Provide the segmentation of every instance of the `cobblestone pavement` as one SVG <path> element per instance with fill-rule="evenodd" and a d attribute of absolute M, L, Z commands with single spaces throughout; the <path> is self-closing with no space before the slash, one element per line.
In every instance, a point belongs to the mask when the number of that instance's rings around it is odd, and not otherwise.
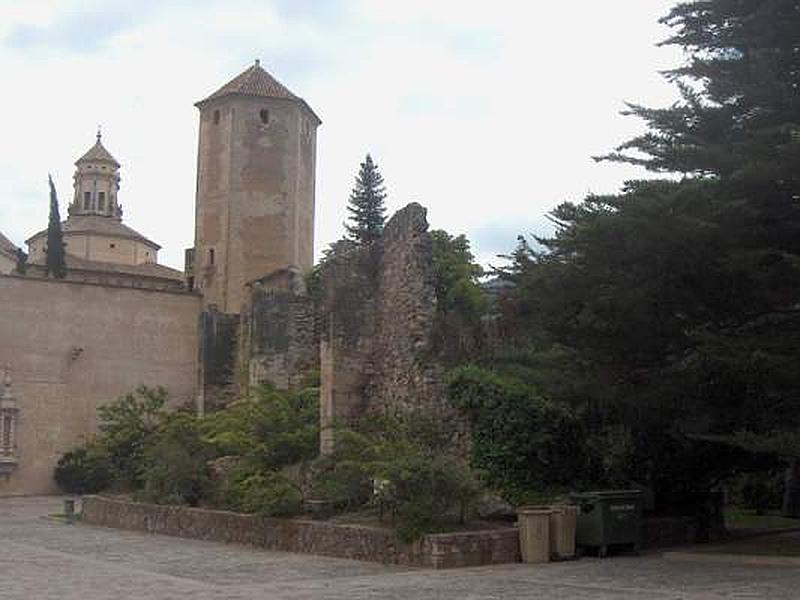
<path fill-rule="evenodd" d="M 775 600 L 800 598 L 800 569 L 667 562 L 658 555 L 591 559 L 538 566 L 514 565 L 443 571 L 391 568 L 373 564 L 284 553 L 260 551 L 242 547 L 60 523 L 43 517 L 61 510 L 59 498 L 0 499 L 0 600 L 186 599 L 199 600 L 401 599 L 557 599 L 740 600 L 761 598 Z"/>

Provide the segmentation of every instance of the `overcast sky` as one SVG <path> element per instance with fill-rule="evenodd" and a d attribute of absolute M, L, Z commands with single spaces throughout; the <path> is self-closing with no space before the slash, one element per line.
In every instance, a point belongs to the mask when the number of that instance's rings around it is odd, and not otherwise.
<path fill-rule="evenodd" d="M 193 245 L 197 120 L 195 103 L 250 66 L 255 58 L 294 93 L 306 99 L 323 121 L 318 138 L 316 252 L 342 235 L 346 203 L 359 162 L 370 151 L 385 177 L 390 212 L 414 200 L 428 207 L 431 226 L 468 235 L 484 264 L 513 248 L 517 234 L 544 231 L 544 213 L 563 200 L 579 200 L 588 192 L 612 192 L 641 171 L 591 160 L 642 130 L 640 122 L 618 115 L 626 100 L 658 107 L 674 101 L 674 91 L 657 72 L 675 66 L 683 58 L 675 49 L 655 47 L 669 32 L 656 21 L 676 2 L 664 0 L 583 0 L 556 2 L 519 0 L 0 0 L 0 71 L 3 82 L 0 98 L 0 229 L 17 244 L 47 225 L 47 173 L 53 173 L 64 217 L 72 194 L 73 162 L 94 143 L 95 127 L 102 123 L 104 144 L 122 164 L 120 197 L 127 224 L 164 246 L 160 261 L 182 269 L 183 248 Z"/>

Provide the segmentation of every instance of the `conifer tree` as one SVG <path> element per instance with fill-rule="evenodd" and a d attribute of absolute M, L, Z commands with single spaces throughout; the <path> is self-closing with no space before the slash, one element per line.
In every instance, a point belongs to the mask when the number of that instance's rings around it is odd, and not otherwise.
<path fill-rule="evenodd" d="M 557 234 L 540 242 L 545 252 L 522 250 L 506 277 L 515 283 L 510 304 L 520 325 L 510 331 L 545 332 L 539 336 L 574 352 L 591 381 L 580 397 L 610 407 L 603 418 L 614 417 L 629 431 L 631 453 L 625 476 L 654 488 L 657 504 L 668 505 L 678 494 L 707 490 L 732 472 L 751 467 L 757 452 L 740 453 L 757 447 L 767 453 L 774 439 L 793 440 L 800 449 L 800 373 L 794 366 L 800 330 L 800 201 L 800 4 L 795 0 L 699 0 L 678 3 L 662 21 L 674 32 L 665 43 L 685 50 L 688 61 L 666 75 L 678 85 L 682 100 L 662 110 L 630 104 L 629 113 L 645 120 L 648 130 L 604 158 L 645 167 L 655 173 L 682 174 L 681 179 L 630 181 L 619 195 L 587 197 L 581 204 L 566 203 L 552 212 Z M 800 452 L 793 449 L 795 462 L 786 501 L 786 513 L 800 517 Z"/>
<path fill-rule="evenodd" d="M 373 242 L 381 236 L 385 222 L 385 211 L 384 200 L 386 196 L 383 178 L 369 154 L 367 154 L 365 161 L 361 163 L 359 173 L 356 178 L 355 185 L 350 197 L 348 211 L 351 213 L 349 219 L 352 224 L 345 224 L 350 239 L 359 244 L 367 244 Z"/>
<path fill-rule="evenodd" d="M 46 258 L 46 270 L 47 274 L 59 279 L 66 277 L 66 267 L 64 245 L 57 196 L 52 178 L 48 176 L 50 191 L 50 209 L 47 233 Z"/>

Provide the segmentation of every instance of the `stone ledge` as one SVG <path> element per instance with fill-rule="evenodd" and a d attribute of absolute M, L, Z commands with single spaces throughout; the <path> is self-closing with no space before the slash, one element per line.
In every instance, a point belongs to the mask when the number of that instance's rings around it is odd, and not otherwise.
<path fill-rule="evenodd" d="M 138 503 L 101 496 L 88 496 L 83 499 L 82 523 L 180 537 L 246 545 L 271 550 L 302 553 L 396 565 L 442 569 L 519 562 L 519 542 L 517 529 L 512 527 L 492 530 L 427 535 L 411 545 L 398 541 L 390 530 L 356 525 L 345 525 L 301 519 L 285 519 L 205 509 Z"/>

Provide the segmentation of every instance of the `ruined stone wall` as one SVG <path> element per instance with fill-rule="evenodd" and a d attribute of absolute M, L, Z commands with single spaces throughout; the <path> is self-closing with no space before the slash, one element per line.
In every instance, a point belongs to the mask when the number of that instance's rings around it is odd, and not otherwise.
<path fill-rule="evenodd" d="M 320 277 L 320 313 L 318 317 L 320 330 L 320 381 L 321 451 L 328 454 L 333 448 L 333 426 L 346 425 L 364 413 L 368 405 L 366 391 L 374 371 L 374 356 L 377 315 L 374 309 L 378 287 L 376 275 L 380 257 L 380 247 L 359 248 L 347 243 L 339 243 L 337 249 L 323 267 Z"/>
<path fill-rule="evenodd" d="M 306 293 L 302 274 L 292 270 L 284 270 L 250 283 L 247 287 L 246 301 L 242 311 L 240 325 L 240 347 L 241 367 L 248 387 L 269 383 L 280 389 L 297 388 L 309 381 L 309 377 L 319 369 L 319 344 L 314 303 Z"/>
<path fill-rule="evenodd" d="M 165 386 L 176 405 L 195 401 L 198 369 L 197 325 L 201 301 L 197 295 L 97 285 L 63 280 L 0 276 L 0 365 L 9 365 L 12 374 L 13 390 L 19 409 L 18 450 L 19 468 L 6 480 L 0 477 L 0 495 L 49 493 L 57 491 L 51 478 L 53 467 L 60 456 L 94 431 L 97 407 L 133 390 L 137 385 Z"/>
<path fill-rule="evenodd" d="M 240 376 L 237 370 L 237 352 L 239 333 L 239 314 L 220 313 L 213 304 L 201 313 L 198 320 L 199 354 L 202 387 L 201 392 L 201 410 L 211 412 L 224 407 L 240 397 Z"/>
<path fill-rule="evenodd" d="M 382 239 L 369 247 L 341 247 L 323 268 L 321 281 L 322 295 L 320 320 L 321 344 L 321 409 L 323 430 L 321 439 L 323 452 L 330 452 L 333 447 L 333 433 L 329 425 L 356 419 L 365 412 L 423 409 L 445 419 L 460 420 L 443 398 L 443 366 L 433 347 L 433 335 L 437 314 L 433 277 L 432 244 L 424 207 L 414 203 L 397 212 L 386 225 Z"/>
<path fill-rule="evenodd" d="M 434 354 L 432 339 L 436 316 L 436 300 L 432 269 L 432 241 L 428 231 L 425 209 L 417 204 L 411 204 L 396 213 L 386 225 L 381 244 L 382 248 L 378 276 L 378 288 L 373 309 L 376 314 L 376 327 L 374 341 L 374 372 L 367 390 L 372 405 L 383 409 L 416 408 L 437 409 L 441 407 L 443 370 Z"/>

